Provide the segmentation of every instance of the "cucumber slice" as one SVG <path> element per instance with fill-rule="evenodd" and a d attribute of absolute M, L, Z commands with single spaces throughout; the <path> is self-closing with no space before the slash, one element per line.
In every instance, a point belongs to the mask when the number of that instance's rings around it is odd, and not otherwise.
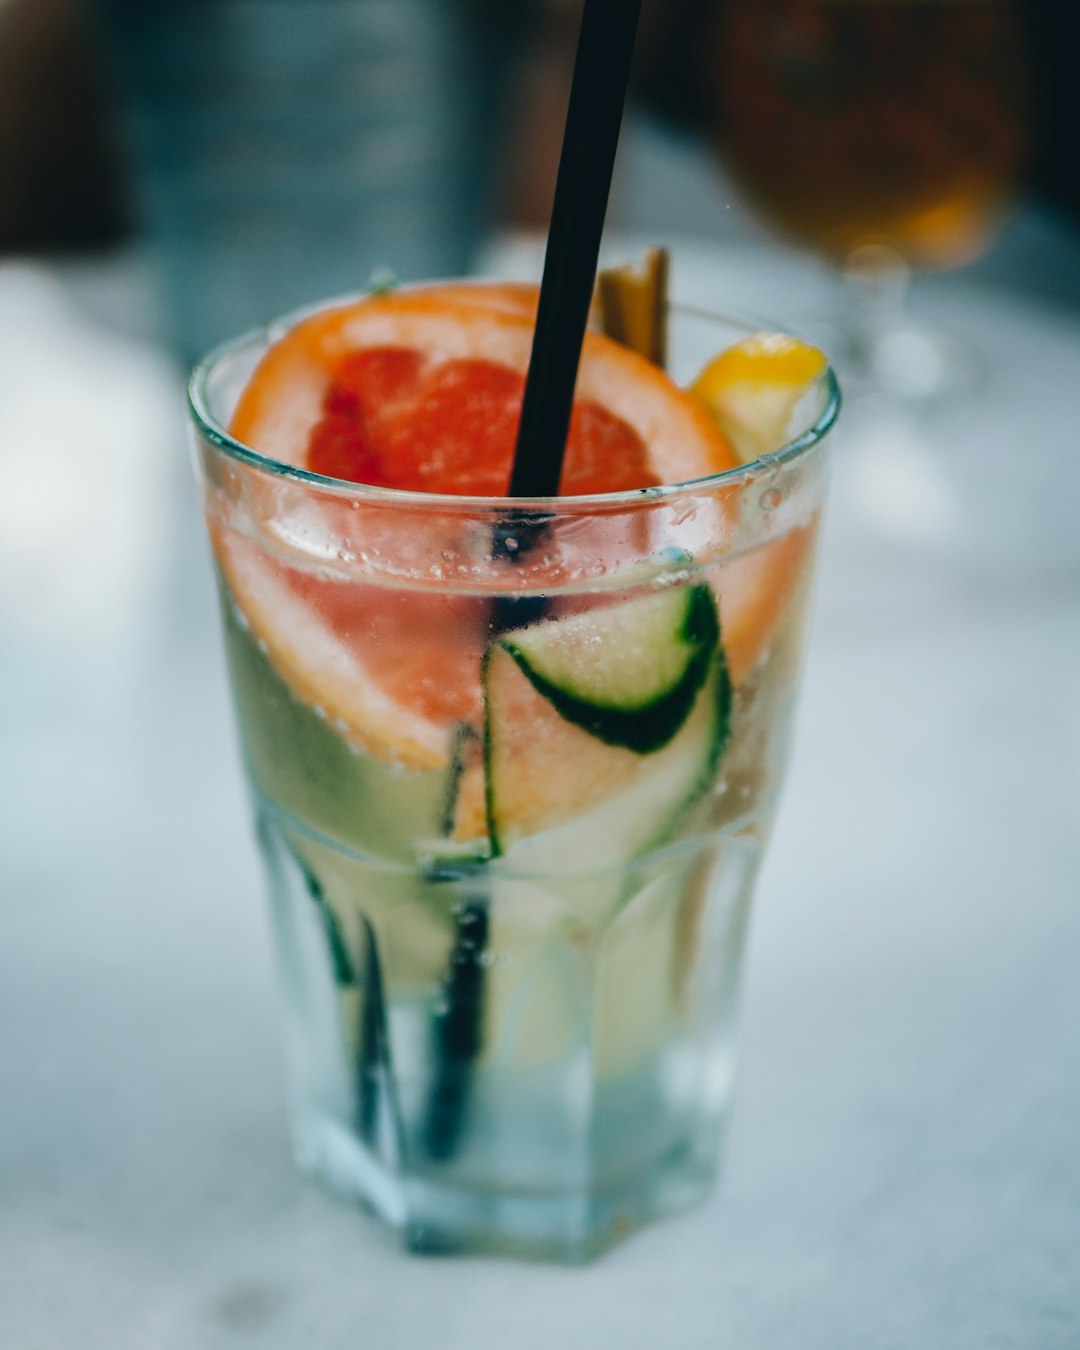
<path fill-rule="evenodd" d="M 649 755 L 669 743 L 685 721 L 708 670 L 720 634 L 715 599 L 706 585 L 673 589 L 537 625 L 506 637 L 497 645 L 514 660 L 534 687 L 564 718 L 605 743 Z"/>
<path fill-rule="evenodd" d="M 538 692 L 501 644 L 490 651 L 485 677 L 487 708 L 486 754 L 489 831 L 493 856 L 503 855 L 511 870 L 537 874 L 590 873 L 632 862 L 674 838 L 712 782 L 729 732 L 732 691 L 721 647 L 715 647 L 684 723 L 668 744 L 647 756 L 603 741 L 562 717 L 556 707 Z"/>
<path fill-rule="evenodd" d="M 595 1066 L 598 1074 L 629 1074 L 673 1028 L 678 1003 L 671 987 L 685 882 L 699 854 L 695 847 L 658 858 L 659 851 L 707 830 L 719 763 L 729 737 L 732 691 L 722 650 L 717 647 L 687 719 L 669 744 L 648 756 L 607 744 L 561 718 L 504 650 L 493 651 L 488 672 L 488 728 L 489 812 L 493 846 L 501 853 L 486 866 L 489 919 L 485 997 L 486 1036 L 491 1063 L 548 1064 L 576 1051 L 582 1027 L 599 1014 Z M 641 897 L 651 907 L 641 940 L 622 943 L 618 934 L 639 934 Z M 584 967 L 601 953 L 605 971 L 600 986 Z M 626 999 L 637 1013 L 612 1031 Z M 583 990 L 592 990 L 599 1002 L 594 1010 L 582 1007 Z M 620 925 L 619 916 L 628 905 L 639 912 Z"/>

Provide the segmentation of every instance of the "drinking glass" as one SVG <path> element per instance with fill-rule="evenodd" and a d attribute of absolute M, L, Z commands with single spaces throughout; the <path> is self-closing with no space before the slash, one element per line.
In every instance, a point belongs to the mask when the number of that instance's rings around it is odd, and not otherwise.
<path fill-rule="evenodd" d="M 482 1252 L 575 1261 L 590 1257 L 642 1223 L 699 1202 L 712 1187 L 734 1079 L 736 998 L 751 893 L 784 774 L 825 474 L 825 438 L 839 407 L 831 371 L 801 407 L 793 440 L 774 454 L 701 481 L 588 497 L 501 500 L 429 495 L 343 483 L 265 459 L 226 431 L 239 393 L 270 339 L 260 330 L 210 356 L 189 385 L 194 448 L 218 579 L 228 662 L 271 905 L 284 1009 L 289 1108 L 298 1165 L 373 1211 L 414 1251 Z M 520 672 L 520 651 L 552 639 L 587 644 L 592 677 L 618 684 L 651 643 L 660 669 L 674 640 L 694 646 L 694 673 L 659 740 L 633 745 L 572 723 Z M 738 323 L 679 309 L 671 315 L 673 376 L 686 383 L 717 351 L 751 331 Z M 432 738 L 393 694 L 408 682 L 416 697 L 452 710 L 450 734 Z"/>
<path fill-rule="evenodd" d="M 976 258 L 993 240 L 1024 164 L 1027 115 L 1025 37 L 1019 5 L 1011 0 L 727 0 L 717 7 L 708 47 L 715 90 L 716 136 L 726 163 L 763 215 L 792 240 L 823 254 L 844 271 L 849 309 L 846 334 L 853 357 L 877 385 L 917 398 L 945 391 L 961 374 L 960 350 L 909 318 L 904 304 L 912 269 L 957 267 Z"/>

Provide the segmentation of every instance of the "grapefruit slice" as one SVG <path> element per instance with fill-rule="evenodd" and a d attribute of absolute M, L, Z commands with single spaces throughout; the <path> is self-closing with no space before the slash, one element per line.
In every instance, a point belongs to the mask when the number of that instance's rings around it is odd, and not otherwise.
<path fill-rule="evenodd" d="M 500 305 L 470 303 L 456 298 L 444 299 L 438 290 L 383 294 L 304 319 L 268 351 L 243 392 L 229 429 L 236 438 L 275 460 L 363 483 L 463 495 L 503 495 L 508 485 L 520 405 L 532 344 L 532 317 Z M 692 480 L 735 466 L 736 454 L 709 411 L 649 361 L 596 332 L 586 334 L 561 491 L 568 496 Z"/>
<path fill-rule="evenodd" d="M 269 349 L 242 394 L 229 429 L 234 436 L 272 459 L 349 480 L 441 493 L 501 495 L 507 486 L 532 338 L 533 288 L 454 285 L 376 296 L 305 318 Z M 352 745 L 412 770 L 450 769 L 457 729 L 482 724 L 481 670 L 489 613 L 485 600 L 341 580 L 295 564 L 216 520 L 210 525 L 217 561 L 233 601 L 277 671 L 299 699 L 324 711 Z M 587 334 L 563 480 L 564 493 L 604 492 L 701 477 L 734 466 L 735 454 L 708 411 L 647 360 L 596 333 Z M 348 510 L 336 503 L 323 508 L 339 536 Z"/>

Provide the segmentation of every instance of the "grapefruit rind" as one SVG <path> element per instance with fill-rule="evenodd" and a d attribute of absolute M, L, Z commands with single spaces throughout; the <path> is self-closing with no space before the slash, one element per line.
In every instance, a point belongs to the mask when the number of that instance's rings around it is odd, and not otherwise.
<path fill-rule="evenodd" d="M 736 687 L 740 686 L 763 659 L 787 608 L 797 590 L 812 553 L 817 533 L 817 518 L 805 525 L 793 528 L 781 537 L 726 561 L 717 571 L 712 585 L 718 597 L 727 660 L 732 681 Z"/>
<path fill-rule="evenodd" d="M 539 285 L 527 282 L 493 282 L 479 279 L 418 285 L 395 293 L 399 295 L 421 296 L 446 304 L 488 308 L 535 319 L 539 300 Z"/>

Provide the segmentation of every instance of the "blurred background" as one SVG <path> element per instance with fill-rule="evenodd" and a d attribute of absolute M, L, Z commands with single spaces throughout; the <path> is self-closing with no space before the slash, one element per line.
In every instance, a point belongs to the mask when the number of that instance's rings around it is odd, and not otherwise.
<path fill-rule="evenodd" d="M 154 0 L 3 0 L 0 16 L 0 251 L 7 255 L 86 254 L 149 240 L 158 251 L 177 340 L 206 342 L 277 309 L 274 285 L 288 305 L 360 283 L 377 267 L 411 276 L 463 270 L 489 233 L 509 227 L 544 228 L 550 211 L 580 0 L 396 0 Z M 950 267 L 972 262 L 996 242 L 1002 217 L 1019 200 L 1037 202 L 1066 222 L 1080 223 L 1080 185 L 1073 149 L 1075 14 L 1050 0 L 645 0 L 628 140 L 611 218 L 615 228 L 669 230 L 712 238 L 764 232 L 841 261 L 862 244 L 890 244 L 910 267 Z M 673 196 L 675 169 L 650 183 L 649 154 L 676 165 L 701 157 Z"/>
<path fill-rule="evenodd" d="M 119 480 L 187 492 L 177 429 L 181 372 L 218 341 L 306 302 L 362 288 L 373 277 L 416 278 L 495 270 L 538 274 L 557 164 L 581 0 L 57 0 L 0 0 L 0 341 L 9 352 L 0 462 L 7 604 L 32 613 L 95 611 L 138 588 L 125 548 L 142 548 L 148 514 L 74 444 L 98 437 Z M 1055 374 L 1074 354 L 1053 327 L 1080 311 L 1080 178 L 1075 167 L 1077 14 L 1047 0 L 647 0 L 609 216 L 610 257 L 663 239 L 680 250 L 676 291 L 776 316 L 827 346 L 848 390 L 848 471 L 835 498 L 869 546 L 912 544 L 917 562 L 969 570 L 976 583 L 1016 584 L 997 541 L 1019 516 L 1032 519 L 1025 576 L 1070 569 L 1077 559 L 1072 498 L 1060 488 L 1076 470 L 1062 434 L 1073 386 Z M 114 541 L 75 573 L 48 536 L 95 529 L 85 503 L 101 499 L 118 515 Z M 977 469 L 1008 426 L 1013 440 L 1035 445 L 1006 501 Z M 33 515 L 32 502 L 49 503 L 48 522 Z M 153 454 L 137 432 L 155 427 Z M 70 487 L 70 521 L 56 505 Z"/>
<path fill-rule="evenodd" d="M 612 260 L 662 241 L 674 247 L 677 297 L 770 316 L 828 347 L 846 392 L 794 771 L 760 894 L 747 986 L 743 1086 L 723 1193 L 708 1211 L 640 1238 L 580 1282 L 517 1268 L 411 1266 L 380 1246 L 362 1223 L 292 1177 L 281 1119 L 270 963 L 218 648 L 213 589 L 184 442 L 183 371 L 209 345 L 304 302 L 363 287 L 373 275 L 539 274 L 581 5 L 565 0 L 0 0 L 0 1344 L 221 1348 L 254 1331 L 262 1344 L 402 1344 L 560 1346 L 737 1346 L 1074 1350 L 1080 1339 L 1080 1083 L 1074 1070 L 1080 994 L 1080 181 L 1075 146 L 1080 15 L 1061 0 L 647 0 L 605 245 Z"/>

